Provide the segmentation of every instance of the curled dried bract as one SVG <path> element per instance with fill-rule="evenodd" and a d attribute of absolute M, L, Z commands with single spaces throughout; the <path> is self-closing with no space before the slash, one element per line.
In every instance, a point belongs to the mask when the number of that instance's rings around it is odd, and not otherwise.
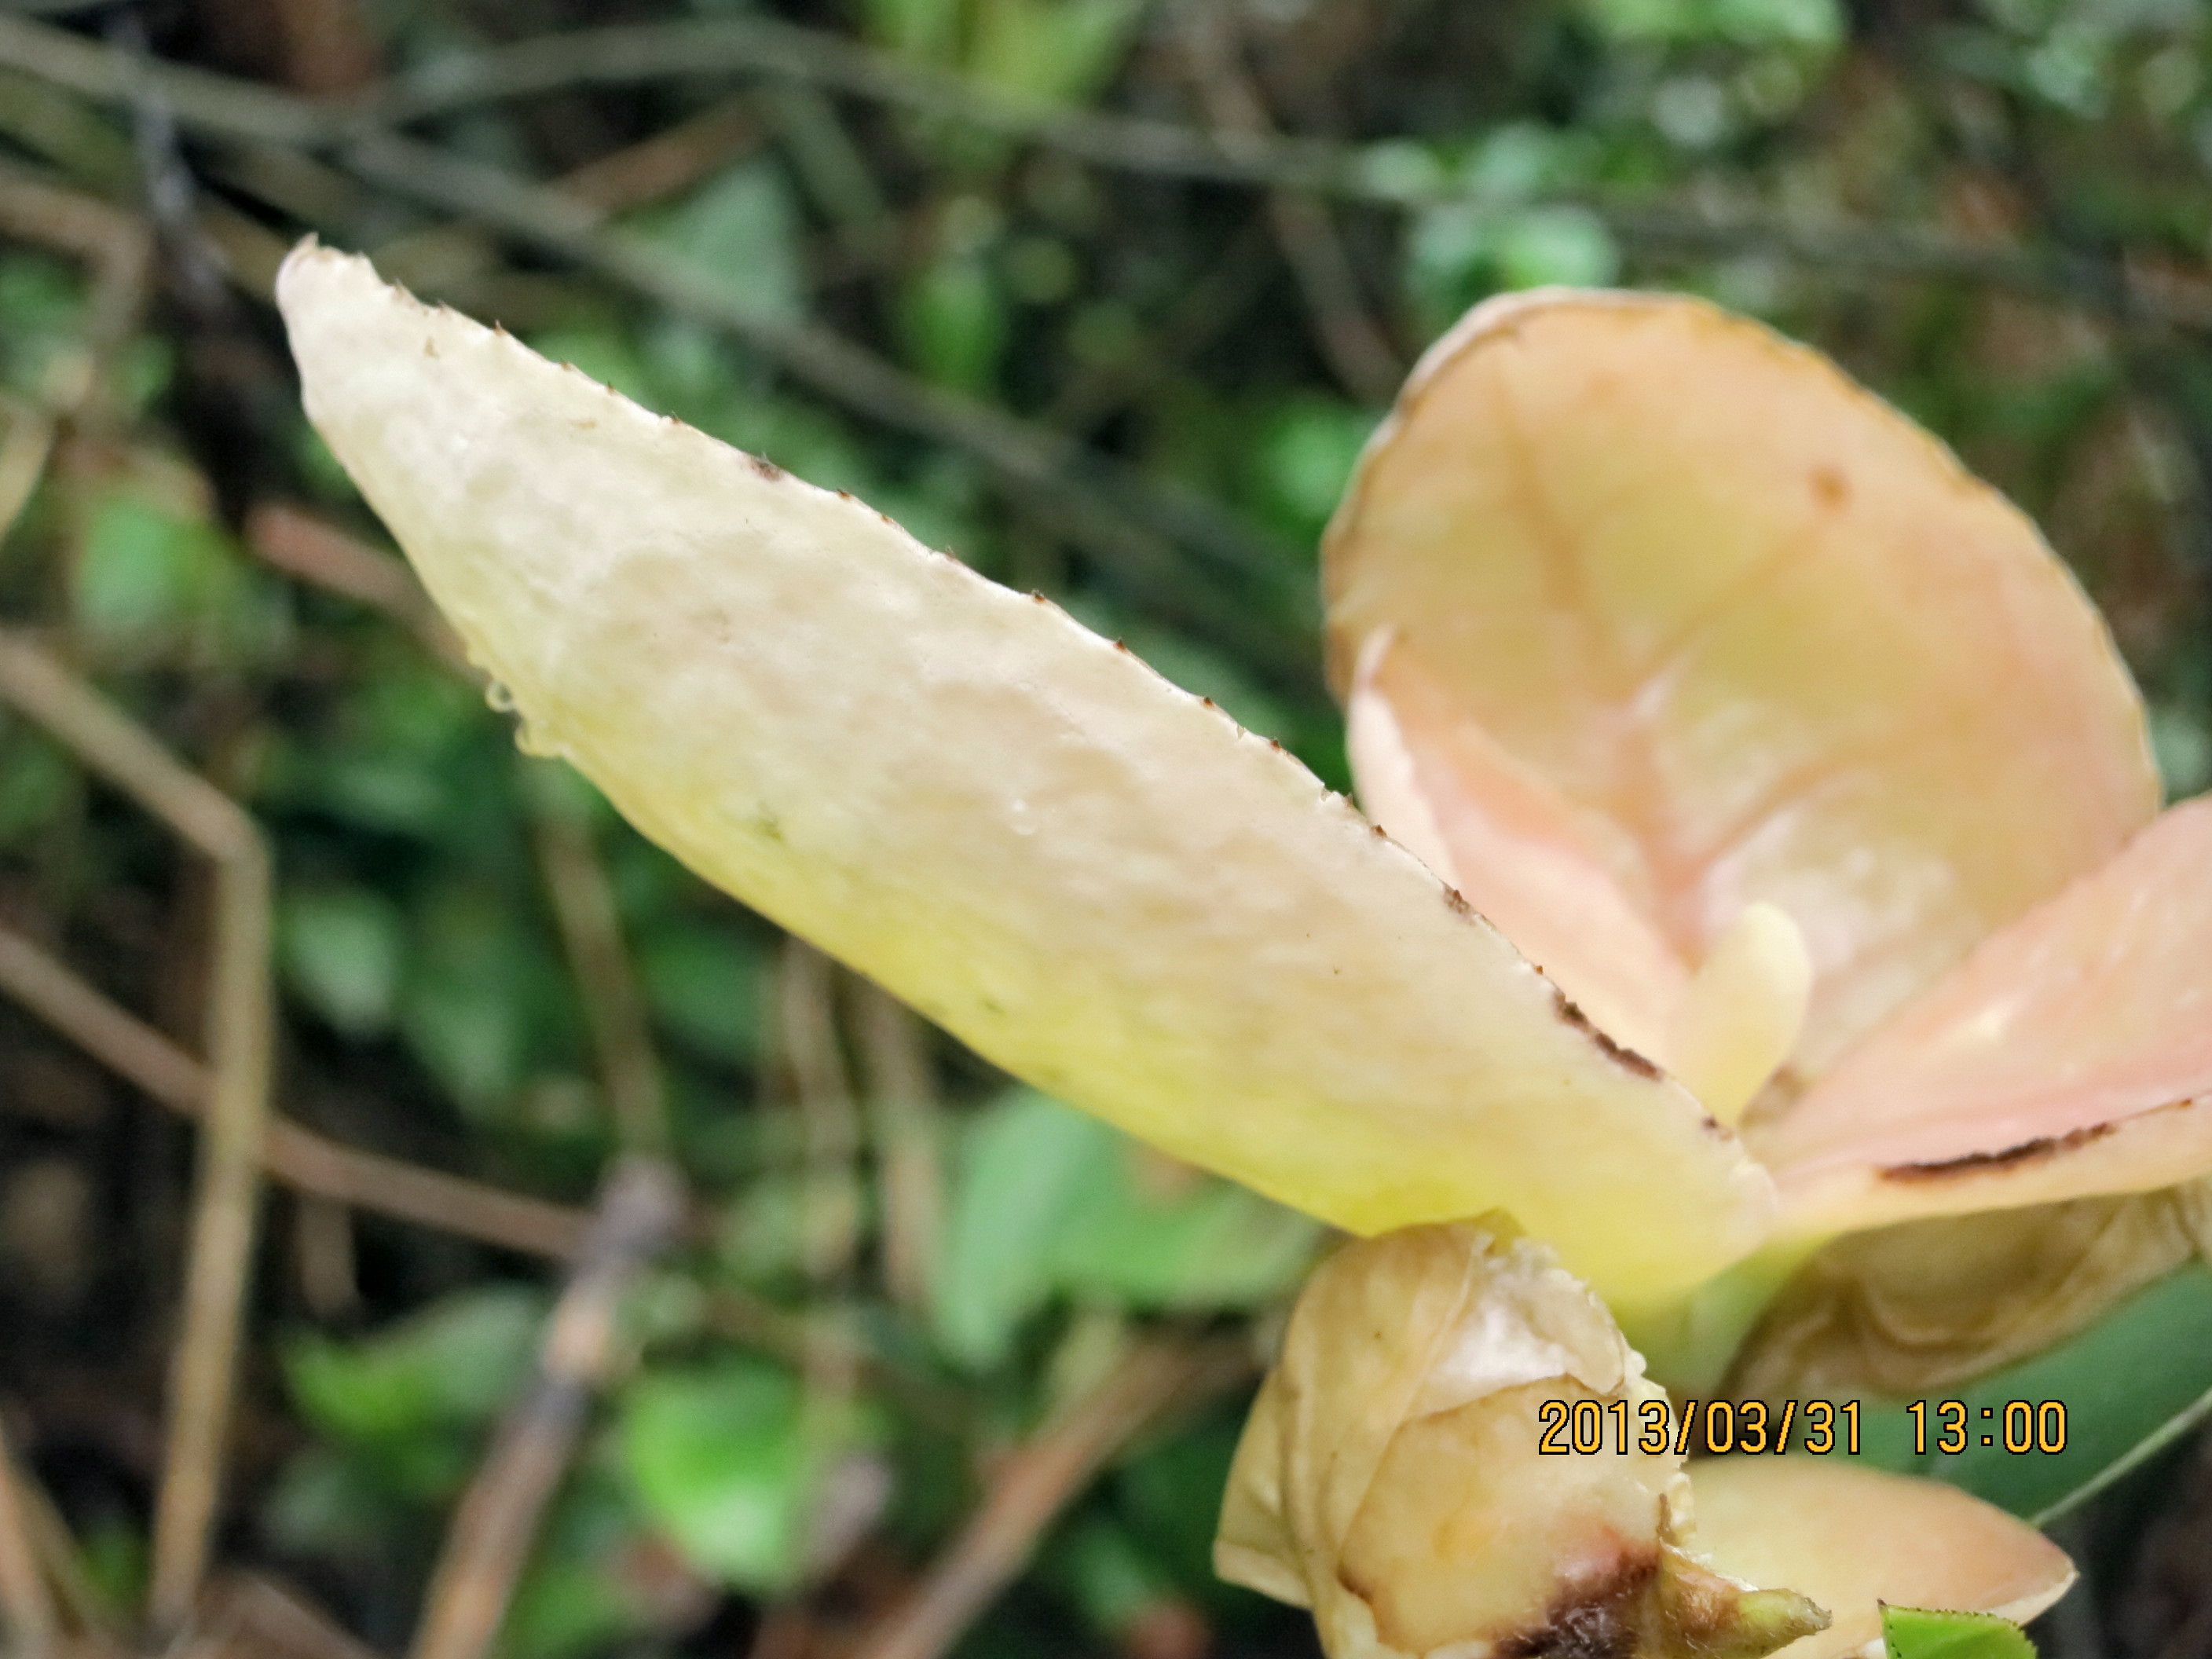
<path fill-rule="evenodd" d="M 1238 1449 L 1215 1553 L 1223 1576 L 1311 1609 L 1331 1659 L 1433 1655 L 1459 1659 L 1693 1654 L 1752 1659 L 1826 1625 L 1826 1614 L 1790 1590 L 1763 1591 L 1717 1573 L 1690 1552 L 1690 1490 L 1680 1455 L 1640 1449 L 1644 1403 L 1665 1401 L 1598 1299 L 1544 1248 L 1496 1218 L 1410 1229 L 1344 1247 L 1316 1272 L 1301 1297 Z M 1595 1405 L 1606 1443 L 1595 1455 L 1541 1450 L 1548 1402 Z"/>

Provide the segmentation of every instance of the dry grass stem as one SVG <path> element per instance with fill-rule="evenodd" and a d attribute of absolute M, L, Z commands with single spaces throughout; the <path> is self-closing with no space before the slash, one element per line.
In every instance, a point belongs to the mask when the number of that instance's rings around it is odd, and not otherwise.
<path fill-rule="evenodd" d="M 836 1023 L 834 988 L 838 970 L 827 957 L 794 937 L 785 939 L 777 980 L 778 1034 L 796 1092 L 804 1172 L 804 1204 L 800 1223 L 805 1271 L 818 1284 L 834 1283 L 849 1270 L 859 1243 L 860 1196 L 856 1164 L 860 1147 L 860 1118 Z"/>
<path fill-rule="evenodd" d="M 249 550 L 272 568 L 316 587 L 345 597 L 389 616 L 414 634 L 434 655 L 465 676 L 478 678 L 457 635 L 437 612 L 408 566 L 399 557 L 379 550 L 313 514 L 286 503 L 269 501 L 258 504 L 246 515 L 243 535 Z"/>
<path fill-rule="evenodd" d="M 3 1626 L 9 1651 L 18 1659 L 45 1659 L 62 1634 L 59 1611 L 40 1564 L 27 1507 L 22 1499 L 15 1462 L 3 1427 L 0 1425 L 0 1626 Z"/>
<path fill-rule="evenodd" d="M 533 830 L 546 888 L 592 1039 L 618 1140 L 626 1152 L 643 1156 L 665 1157 L 672 1143 L 663 1077 L 647 1012 L 623 936 L 614 890 L 587 822 L 576 806 L 547 789 L 536 792 Z"/>
<path fill-rule="evenodd" d="M 202 1600 L 191 1638 L 164 1659 L 379 1659 L 376 1654 L 293 1591 L 256 1573 L 228 1573 L 211 1582 Z"/>
<path fill-rule="evenodd" d="M 46 728 L 84 764 L 131 796 L 213 862 L 216 872 L 212 977 L 208 1022 L 209 1079 L 187 1260 L 182 1327 L 171 1375 L 166 1459 L 157 1499 L 149 1614 L 156 1630 L 180 1630 L 189 1620 L 206 1566 L 220 1493 L 237 1352 L 252 1260 L 270 1076 L 273 1012 L 269 974 L 271 877 L 267 853 L 253 820 L 227 796 L 177 762 L 145 732 L 37 647 L 19 636 L 0 637 L 0 696 Z"/>
<path fill-rule="evenodd" d="M 684 1212 L 680 1181 L 669 1166 L 649 1159 L 629 1159 L 618 1164 L 608 1181 L 578 1264 L 549 1321 L 533 1383 L 504 1418 L 491 1448 L 457 1507 L 426 1601 L 410 1659 L 481 1659 L 495 1637 L 549 1503 L 570 1461 L 593 1394 L 613 1363 L 619 1303 L 635 1274 L 672 1235 Z"/>
<path fill-rule="evenodd" d="M 1381 409 L 1390 404 L 1404 376 L 1404 365 L 1383 330 L 1370 315 L 1356 273 L 1327 205 L 1310 192 L 1280 187 L 1267 191 L 1268 211 L 1278 241 L 1305 299 L 1322 355 L 1342 386 L 1362 403 Z M 1219 130 L 1258 137 L 1273 136 L 1273 120 L 1242 59 L 1234 13 L 1224 8 L 1199 8 L 1193 11 L 1188 33 L 1200 88 L 1210 118 Z"/>
<path fill-rule="evenodd" d="M 624 213 L 678 196 L 757 148 L 764 137 L 764 125 L 750 94 L 724 100 L 662 131 L 563 173 L 558 187 L 605 217 Z"/>
<path fill-rule="evenodd" d="M 1108 1373 L 999 1465 L 982 1501 L 907 1601 L 860 1641 L 854 1659 L 940 1659 L 1022 1571 L 1046 1529 L 1127 1442 L 1173 1406 L 1194 1401 L 1245 1381 L 1252 1370 L 1249 1354 L 1239 1347 L 1169 1337 L 1151 1337 L 1135 1342 Z"/>
<path fill-rule="evenodd" d="M 564 1260 L 576 1253 L 589 1219 L 581 1211 L 342 1145 L 285 1119 L 271 1118 L 263 1151 L 270 1172 L 289 1187 L 322 1199 L 527 1255 Z M 212 1083 L 207 1067 L 162 1034 L 113 1003 L 24 936 L 0 926 L 0 990 L 163 1105 L 189 1117 L 203 1112 Z"/>
<path fill-rule="evenodd" d="M 872 982 L 852 981 L 856 1045 L 866 1082 L 870 1123 L 877 1163 L 884 1284 L 893 1301 L 917 1318 L 929 1310 L 933 1273 L 939 1246 L 945 1197 L 940 1144 L 941 1126 L 925 1029 L 912 1012 Z"/>

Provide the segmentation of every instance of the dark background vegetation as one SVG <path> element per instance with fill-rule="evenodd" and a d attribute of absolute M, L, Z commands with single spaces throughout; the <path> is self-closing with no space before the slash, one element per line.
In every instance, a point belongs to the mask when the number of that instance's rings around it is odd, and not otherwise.
<path fill-rule="evenodd" d="M 70 1640 L 128 1644 L 149 1575 L 188 1226 L 202 1041 L 220 964 L 265 949 L 277 984 L 275 1105 L 295 1130 L 264 1208 L 203 1627 L 216 1645 L 324 1656 L 406 1646 L 455 1507 L 504 1410 L 565 1470 L 497 1644 L 514 1659 L 609 1655 L 1304 1654 L 1304 1620 L 1212 1580 L 1206 1557 L 1223 1474 L 1269 1324 L 1316 1240 L 1310 1226 L 1028 1094 L 672 864 L 566 774 L 521 757 L 299 411 L 267 289 L 283 249 L 308 229 L 648 403 L 877 506 L 1004 582 L 1042 590 L 1345 785 L 1339 723 L 1317 674 L 1315 542 L 1358 446 L 1419 349 L 1479 297 L 1529 283 L 1619 282 L 1699 290 L 1816 342 L 1945 437 L 2039 518 L 2104 607 L 2152 702 L 2160 757 L 2177 796 L 2212 781 L 2212 664 L 2204 604 L 2212 456 L 2212 21 L 2197 0 L 873 0 L 755 7 L 727 0 L 153 0 L 140 8 L 9 0 L 0 30 L 0 610 L 258 822 L 276 878 L 270 936 L 222 933 L 209 865 L 50 720 L 83 706 L 69 681 L 0 739 L 0 1419 Z M 2212 1651 L 2212 1464 L 2185 1442 L 2069 1524 L 2093 1582 L 2038 1632 L 2066 1659 L 2196 1659 Z M 574 1392 L 527 1390 L 532 1356 L 605 1171 L 619 1152 L 673 1158 L 687 1211 L 651 1264 L 594 1246 L 630 1294 L 593 1358 L 604 1386 L 568 1444 Z M 484 1585 L 531 1530 L 519 1463 L 479 1478 L 522 1506 L 468 1511 L 456 1575 Z"/>

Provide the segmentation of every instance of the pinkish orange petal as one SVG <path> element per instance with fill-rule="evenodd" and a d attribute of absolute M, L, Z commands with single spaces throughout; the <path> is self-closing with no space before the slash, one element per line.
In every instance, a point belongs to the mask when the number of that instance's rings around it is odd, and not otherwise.
<path fill-rule="evenodd" d="M 1884 1026 L 1755 1140 L 1761 1157 L 1777 1170 L 1795 1225 L 1814 1231 L 1861 1227 L 1902 1218 L 2168 1186 L 2212 1169 L 2212 797 L 2168 811 L 2111 861 L 1987 941 L 1933 989 Z"/>
<path fill-rule="evenodd" d="M 1478 730 L 1580 815 L 1606 820 L 1634 855 L 1613 877 L 1678 956 L 1694 963 L 1747 903 L 1773 902 L 1803 927 L 1819 979 L 1798 1064 L 1814 1072 L 1985 935 L 2106 858 L 2154 812 L 2158 797 L 2138 701 L 2100 619 L 2028 521 L 1923 432 L 1810 351 L 1698 301 L 1672 296 L 1551 291 L 1486 304 L 1430 353 L 1369 453 L 1328 536 L 1328 569 L 1336 678 L 1348 689 L 1358 652 L 1378 630 L 1391 629 L 1391 655 L 1439 687 L 1449 714 L 1398 720 L 1409 750 L 1454 749 Z"/>
<path fill-rule="evenodd" d="M 1455 719 L 1450 699 L 1380 633 L 1370 643 L 1347 703 L 1348 744 L 1367 811 L 1498 927 L 1608 1035 L 1635 1051 L 1660 1057 L 1687 977 L 1681 960 L 1646 921 L 1646 908 L 1623 890 L 1615 872 L 1637 870 L 1636 854 L 1615 825 L 1568 802 L 1539 774 L 1515 759 L 1477 725 Z"/>
<path fill-rule="evenodd" d="M 2075 1577 L 2066 1554 L 2028 1525 L 1955 1487 L 1811 1457 L 1736 1457 L 1697 1461 L 1689 1467 L 1696 1510 L 1692 1546 L 1726 1574 L 1759 1584 L 1786 1584 L 1831 1612 L 1832 1624 L 1783 1649 L 1774 1659 L 1843 1659 L 1872 1643 L 1879 1653 L 1880 1603 L 1994 1613 L 2023 1622 L 2058 1599 Z"/>

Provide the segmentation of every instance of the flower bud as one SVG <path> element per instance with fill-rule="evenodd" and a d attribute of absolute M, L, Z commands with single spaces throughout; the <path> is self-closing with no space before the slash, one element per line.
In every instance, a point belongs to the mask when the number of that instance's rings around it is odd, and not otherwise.
<path fill-rule="evenodd" d="M 1259 1395 L 1236 1457 L 1214 1556 L 1223 1577 L 1312 1610 L 1330 1659 L 1613 1659 L 1695 1653 L 1702 1659 L 1753 1659 L 1827 1624 L 1826 1615 L 1793 1592 L 1760 1592 L 1706 1567 L 1683 1547 L 1691 1526 L 1689 1483 L 1668 1436 L 1659 1452 L 1643 1449 L 1644 1403 L 1665 1401 L 1598 1298 L 1541 1246 L 1495 1218 L 1406 1230 L 1343 1247 L 1314 1273 L 1293 1312 L 1281 1355 Z M 1595 1407 L 1603 1449 L 1577 1453 L 1567 1429 L 1578 1401 Z"/>

